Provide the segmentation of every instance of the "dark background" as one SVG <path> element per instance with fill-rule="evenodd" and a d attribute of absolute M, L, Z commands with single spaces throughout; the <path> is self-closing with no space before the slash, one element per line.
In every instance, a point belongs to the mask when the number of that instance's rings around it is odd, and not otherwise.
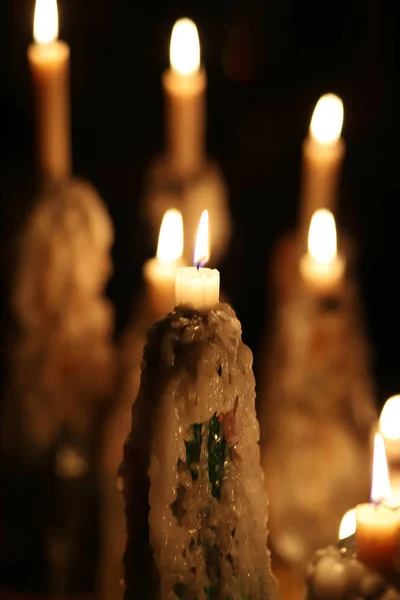
<path fill-rule="evenodd" d="M 154 2 L 147 0 L 59 0 L 60 38 L 70 43 L 74 172 L 93 181 L 110 209 L 117 233 L 114 249 L 115 272 L 108 291 L 118 310 L 118 332 L 123 328 L 140 286 L 142 262 L 155 253 L 138 213 L 144 170 L 151 157 L 163 147 L 163 103 L 160 77 L 168 62 L 169 35 L 176 19 L 185 15 L 194 19 L 199 29 L 203 60 L 208 76 L 207 108 L 208 112 L 207 147 L 220 164 L 230 189 L 230 203 L 235 229 L 230 249 L 220 268 L 222 283 L 241 319 L 246 342 L 256 354 L 268 313 L 267 267 L 274 243 L 296 223 L 302 138 L 306 135 L 314 105 L 321 94 L 331 91 L 342 97 L 345 109 L 343 136 L 347 145 L 338 216 L 339 226 L 353 237 L 359 249 L 358 270 L 368 329 L 374 350 L 378 403 L 400 390 L 400 375 L 398 368 L 400 332 L 399 295 L 399 144 L 394 7 L 386 0 L 342 0 L 319 2 L 292 0 L 218 0 Z M 12 268 L 11 245 L 34 190 L 33 111 L 26 50 L 32 39 L 34 0 L 1 0 L 1 136 L 3 177 L 1 214 L 3 283 L 2 303 L 6 308 L 7 286 Z"/>

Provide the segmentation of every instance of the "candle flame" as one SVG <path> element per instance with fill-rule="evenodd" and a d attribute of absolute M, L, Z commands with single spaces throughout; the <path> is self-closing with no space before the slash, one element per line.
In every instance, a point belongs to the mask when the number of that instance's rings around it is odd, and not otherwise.
<path fill-rule="evenodd" d="M 208 262 L 209 258 L 209 217 L 208 210 L 204 210 L 201 216 L 197 233 L 195 248 L 194 253 L 194 265 L 198 267 L 204 266 Z"/>
<path fill-rule="evenodd" d="M 34 19 L 34 24 L 33 33 L 35 42 L 40 43 L 48 43 L 58 39 L 58 15 L 57 0 L 36 0 Z"/>
<path fill-rule="evenodd" d="M 385 438 L 393 440 L 398 439 L 400 440 L 400 395 L 396 395 L 389 398 L 386 402 L 382 410 L 379 421 L 379 428 L 380 432 Z"/>
<path fill-rule="evenodd" d="M 347 511 L 343 517 L 340 525 L 339 534 L 339 540 L 345 539 L 345 538 L 349 537 L 355 533 L 356 529 L 356 509 L 354 508 Z"/>
<path fill-rule="evenodd" d="M 330 93 L 322 96 L 317 103 L 311 121 L 310 128 L 311 134 L 315 140 L 321 144 L 332 144 L 338 140 L 341 134 L 343 123 L 344 112 L 342 100 L 334 94 Z"/>
<path fill-rule="evenodd" d="M 181 212 L 175 209 L 170 209 L 165 212 L 161 225 L 158 239 L 157 254 L 157 258 L 163 263 L 171 264 L 181 258 L 183 251 L 183 221 Z"/>
<path fill-rule="evenodd" d="M 328 209 L 319 209 L 313 214 L 310 225 L 308 237 L 308 251 L 315 261 L 323 265 L 328 264 L 335 259 L 337 252 L 337 238 L 335 220 L 333 215 Z"/>
<path fill-rule="evenodd" d="M 384 439 L 381 433 L 376 433 L 374 439 L 374 445 L 373 468 L 372 477 L 371 502 L 378 503 L 384 500 L 391 500 L 391 489 L 385 447 Z"/>
<path fill-rule="evenodd" d="M 197 28 L 194 22 L 187 18 L 184 18 L 177 21 L 174 26 L 172 31 L 170 45 L 170 62 L 172 69 L 182 75 L 189 75 L 194 73 L 200 68 L 200 46 L 198 32 Z"/>

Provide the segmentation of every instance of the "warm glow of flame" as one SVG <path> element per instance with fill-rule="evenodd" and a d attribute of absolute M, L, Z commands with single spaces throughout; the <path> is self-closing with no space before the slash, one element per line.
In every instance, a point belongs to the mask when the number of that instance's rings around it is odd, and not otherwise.
<path fill-rule="evenodd" d="M 40 43 L 48 43 L 58 39 L 58 15 L 57 0 L 36 0 L 34 19 L 34 31 L 33 33 L 35 42 Z"/>
<path fill-rule="evenodd" d="M 197 233 L 194 255 L 194 265 L 198 267 L 202 266 L 209 261 L 209 217 L 208 210 L 204 210 L 201 216 L 199 225 Z"/>
<path fill-rule="evenodd" d="M 346 512 L 342 519 L 339 531 L 339 540 L 345 539 L 345 538 L 349 537 L 355 533 L 356 529 L 356 509 L 354 508 Z"/>
<path fill-rule="evenodd" d="M 316 141 L 322 144 L 331 144 L 337 141 L 340 137 L 342 129 L 344 113 L 342 100 L 334 94 L 330 93 L 322 96 L 317 103 L 311 121 L 310 128 L 311 134 Z"/>
<path fill-rule="evenodd" d="M 160 262 L 169 264 L 174 262 L 181 258 L 183 251 L 183 223 L 182 214 L 177 209 L 169 209 L 164 215 L 160 229 L 157 250 L 157 257 Z"/>
<path fill-rule="evenodd" d="M 400 395 L 396 395 L 389 398 L 386 402 L 382 410 L 379 421 L 379 429 L 384 438 L 395 440 L 396 439 L 400 440 Z"/>
<path fill-rule="evenodd" d="M 376 433 L 374 439 L 373 471 L 372 476 L 371 501 L 374 502 L 379 502 L 383 500 L 391 500 L 391 490 L 385 446 L 384 439 L 381 433 Z"/>
<path fill-rule="evenodd" d="M 172 31 L 170 45 L 170 62 L 172 69 L 182 75 L 189 75 L 194 73 L 200 68 L 200 46 L 198 32 L 197 28 L 194 22 L 186 18 L 184 18 L 177 21 L 174 26 Z"/>
<path fill-rule="evenodd" d="M 333 215 L 328 209 L 319 209 L 313 214 L 310 225 L 308 237 L 308 251 L 315 261 L 323 265 L 331 263 L 335 259 L 337 252 L 337 240 L 335 220 Z"/>

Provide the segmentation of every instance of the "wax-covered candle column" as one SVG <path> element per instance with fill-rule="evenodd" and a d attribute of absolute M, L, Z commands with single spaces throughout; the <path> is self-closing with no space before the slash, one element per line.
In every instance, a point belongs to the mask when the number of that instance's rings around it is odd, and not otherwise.
<path fill-rule="evenodd" d="M 199 309 L 211 307 L 219 302 L 220 281 L 219 271 L 215 269 L 203 268 L 209 259 L 209 248 L 208 233 L 209 227 L 208 212 L 206 209 L 202 214 L 198 230 L 194 255 L 194 267 L 183 267 L 179 269 L 176 276 L 175 295 L 176 305 L 183 304 L 187 304 Z"/>
<path fill-rule="evenodd" d="M 255 387 L 251 352 L 241 341 L 241 326 L 231 306 L 219 302 L 219 273 L 199 266 L 188 272 L 181 268 L 177 274 L 177 307 L 164 318 L 157 320 L 148 331 L 141 366 L 140 388 L 132 410 L 131 430 L 124 444 L 124 456 L 120 471 L 123 483 L 127 535 L 124 559 L 124 600 L 134 600 L 139 597 L 165 600 L 172 598 L 225 600 L 229 598 L 250 598 L 254 600 L 276 600 L 279 596 L 275 579 L 272 573 L 267 545 L 267 500 L 260 463 L 259 429 L 255 408 Z M 196 258 L 199 264 L 208 257 L 208 249 L 199 243 Z M 208 213 L 204 213 L 198 238 L 206 229 Z M 204 277 L 204 270 L 212 273 Z"/>
<path fill-rule="evenodd" d="M 190 20 L 185 18 L 177 21 L 174 26 L 171 37 L 170 48 L 170 68 L 164 73 L 162 81 L 165 96 L 167 157 L 172 169 L 178 176 L 187 177 L 199 170 L 202 166 L 205 158 L 204 153 L 205 123 L 205 103 L 206 75 L 200 64 L 200 45 L 196 25 Z"/>
<path fill-rule="evenodd" d="M 301 258 L 300 265 L 300 273 L 305 284 L 309 289 L 318 294 L 328 295 L 338 291 L 343 283 L 345 267 L 345 258 L 337 253 L 337 238 L 335 221 L 332 213 L 325 209 L 319 209 L 313 214 L 310 225 L 308 237 L 308 249 L 305 255 Z"/>
<path fill-rule="evenodd" d="M 391 508 L 392 501 L 385 447 L 382 435 L 377 433 L 374 440 L 374 451 L 373 476 L 371 494 L 371 503 L 358 505 L 356 515 L 356 554 L 358 559 L 371 569 L 386 576 L 394 576 L 398 567 L 400 556 L 400 511 Z"/>
<path fill-rule="evenodd" d="M 160 317 L 169 312 L 174 307 L 175 293 L 175 282 L 177 269 L 183 266 L 182 256 L 183 250 L 183 223 L 181 213 L 175 209 L 170 209 L 165 214 L 160 229 L 157 251 L 156 257 L 147 261 L 143 267 L 143 273 L 146 284 L 146 293 L 151 312 L 154 317 Z"/>
<path fill-rule="evenodd" d="M 315 108 L 311 121 L 309 133 L 303 144 L 302 151 L 302 175 L 300 205 L 300 228 L 304 246 L 307 238 L 307 233 L 311 217 L 317 209 L 325 208 L 335 212 L 337 203 L 338 189 L 342 164 L 345 153 L 345 145 L 341 135 L 343 120 L 343 104 L 340 98 L 333 94 L 326 94 L 320 98 Z"/>
<path fill-rule="evenodd" d="M 36 0 L 34 20 L 34 43 L 28 47 L 28 59 L 32 77 L 35 106 L 37 161 L 39 170 L 44 179 L 58 182 L 67 178 L 71 171 L 70 113 L 69 92 L 69 61 L 70 51 L 69 47 L 65 42 L 58 40 L 58 13 L 56 0 Z"/>

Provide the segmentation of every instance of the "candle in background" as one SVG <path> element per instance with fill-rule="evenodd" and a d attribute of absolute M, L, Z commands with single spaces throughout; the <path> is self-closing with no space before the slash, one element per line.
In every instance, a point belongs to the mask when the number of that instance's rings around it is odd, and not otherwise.
<path fill-rule="evenodd" d="M 400 506 L 400 395 L 396 395 L 389 398 L 386 402 L 382 410 L 379 421 L 379 431 L 383 436 L 385 443 L 386 450 L 389 467 L 393 504 Z"/>
<path fill-rule="evenodd" d="M 345 262 L 344 257 L 340 256 L 337 251 L 337 239 L 335 221 L 332 213 L 325 209 L 320 209 L 315 212 L 312 217 L 309 229 L 308 240 L 308 252 L 301 258 L 300 265 L 300 272 L 305 283 L 312 290 L 317 293 L 324 294 L 328 294 L 338 290 L 343 279 L 345 268 Z"/>
<path fill-rule="evenodd" d="M 356 555 L 358 559 L 371 569 L 383 575 L 390 577 L 395 574 L 400 556 L 400 511 L 394 509 L 390 506 L 392 502 L 388 469 L 383 436 L 376 432 L 374 440 L 374 452 L 371 497 L 371 503 L 357 506 L 356 513 Z"/>
<path fill-rule="evenodd" d="M 312 214 L 318 209 L 325 208 L 335 212 L 336 208 L 340 173 L 345 152 L 344 140 L 340 137 L 343 123 L 343 104 L 340 98 L 333 94 L 326 94 L 320 98 L 315 108 L 311 121 L 309 133 L 303 144 L 302 153 L 302 175 L 300 213 L 300 223 L 302 239 L 305 243 L 308 228 Z"/>
<path fill-rule="evenodd" d="M 177 271 L 175 293 L 175 301 L 176 305 L 183 304 L 187 304 L 197 309 L 202 309 L 211 307 L 215 305 L 219 302 L 220 281 L 220 275 L 217 269 L 204 268 L 203 266 L 209 259 L 209 245 L 208 234 L 209 224 L 208 211 L 204 210 L 201 216 L 196 242 L 194 256 L 194 267 L 182 267 Z"/>
<path fill-rule="evenodd" d="M 356 527 L 356 509 L 354 508 L 347 511 L 343 517 L 340 525 L 338 539 L 341 540 L 345 539 L 351 536 L 355 533 Z"/>
<path fill-rule="evenodd" d="M 199 170 L 204 160 L 205 114 L 205 103 L 206 75 L 200 64 L 200 47 L 198 34 L 196 26 L 191 20 L 185 18 L 177 21 L 174 26 L 171 37 L 170 48 L 170 68 L 163 74 L 163 87 L 165 95 L 166 111 L 166 117 L 167 157 L 172 169 L 177 176 L 184 177 L 189 176 Z"/>
<path fill-rule="evenodd" d="M 156 257 L 147 261 L 143 267 L 143 273 L 145 281 L 147 285 L 147 296 L 151 311 L 155 317 L 159 317 L 171 311 L 174 307 L 175 281 L 177 269 L 183 265 L 182 259 L 183 245 L 183 222 L 181 212 L 175 209 L 170 209 L 164 215 L 160 229 L 157 251 Z"/>
<path fill-rule="evenodd" d="M 57 182 L 66 179 L 70 175 L 71 169 L 69 84 L 69 61 L 70 49 L 66 43 L 58 40 L 58 13 L 56 0 L 36 0 L 34 19 L 34 43 L 28 47 L 28 57 L 33 83 L 33 88 L 35 103 L 35 112 L 38 168 L 44 179 Z"/>

